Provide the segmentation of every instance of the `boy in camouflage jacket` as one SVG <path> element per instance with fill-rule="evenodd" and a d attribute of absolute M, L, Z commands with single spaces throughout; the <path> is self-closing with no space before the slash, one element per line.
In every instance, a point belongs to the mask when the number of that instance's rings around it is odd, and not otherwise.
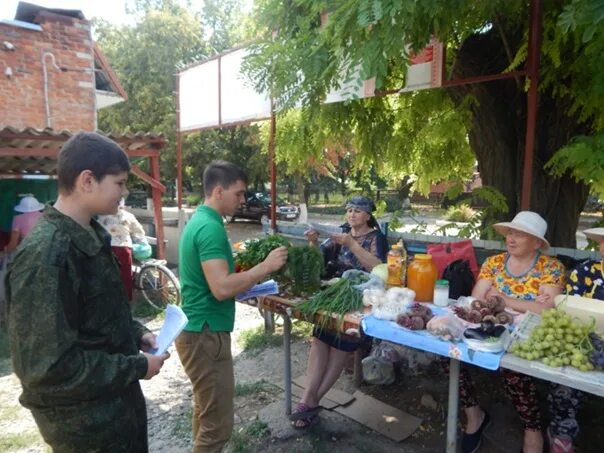
<path fill-rule="evenodd" d="M 126 183 L 129 167 L 128 157 L 115 142 L 95 133 L 79 133 L 66 142 L 59 155 L 57 168 L 59 195 L 55 205 L 46 207 L 43 217 L 21 245 L 6 275 L 7 310 L 13 367 L 22 384 L 21 404 L 30 409 L 45 440 L 56 452 L 147 452 L 147 423 L 145 402 L 139 383 L 139 379 L 149 379 L 158 373 L 168 355 L 154 356 L 147 353 L 156 345 L 155 336 L 132 318 L 117 262 L 111 251 L 109 234 L 93 219 L 95 215 L 116 213 L 121 197 L 127 195 Z"/>

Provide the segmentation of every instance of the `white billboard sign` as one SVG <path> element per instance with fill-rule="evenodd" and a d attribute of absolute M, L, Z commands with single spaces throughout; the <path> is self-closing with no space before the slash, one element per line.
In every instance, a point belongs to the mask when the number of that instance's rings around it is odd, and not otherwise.
<path fill-rule="evenodd" d="M 182 71 L 179 75 L 179 101 L 180 113 L 179 117 L 180 131 L 184 132 L 216 127 L 227 126 L 250 121 L 266 119 L 270 117 L 271 106 L 270 99 L 266 93 L 259 93 L 255 91 L 241 70 L 242 61 L 246 54 L 245 48 L 226 53 L 210 60 Z"/>

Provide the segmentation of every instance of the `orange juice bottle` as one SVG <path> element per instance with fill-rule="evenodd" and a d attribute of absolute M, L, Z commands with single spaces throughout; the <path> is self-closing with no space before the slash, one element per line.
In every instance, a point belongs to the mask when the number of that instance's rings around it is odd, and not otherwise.
<path fill-rule="evenodd" d="M 392 286 L 401 286 L 402 255 L 399 244 L 394 244 L 391 249 L 388 253 L 387 258 L 388 272 L 387 285 Z"/>
<path fill-rule="evenodd" d="M 412 262 L 407 269 L 407 287 L 415 291 L 416 295 L 416 301 L 421 302 L 431 302 L 433 298 L 435 283 L 438 277 L 438 273 L 436 265 L 432 262 L 432 256 L 428 254 L 416 254 Z"/>

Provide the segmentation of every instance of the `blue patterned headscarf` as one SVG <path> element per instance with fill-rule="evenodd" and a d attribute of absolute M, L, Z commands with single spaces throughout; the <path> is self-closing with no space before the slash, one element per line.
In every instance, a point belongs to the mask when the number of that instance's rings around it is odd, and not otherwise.
<path fill-rule="evenodd" d="M 346 203 L 346 209 L 357 209 L 365 212 L 371 215 L 374 210 L 376 209 L 375 205 L 372 200 L 367 197 L 363 196 L 354 196 Z"/>

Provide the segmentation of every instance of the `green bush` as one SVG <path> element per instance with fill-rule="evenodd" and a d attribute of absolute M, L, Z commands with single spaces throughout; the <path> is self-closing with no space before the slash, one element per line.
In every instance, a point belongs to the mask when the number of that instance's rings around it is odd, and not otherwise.
<path fill-rule="evenodd" d="M 386 203 L 386 212 L 393 212 L 402 210 L 402 200 L 395 196 L 390 196 L 383 199 Z"/>
<path fill-rule="evenodd" d="M 460 204 L 462 205 L 453 206 L 449 207 L 445 215 L 445 219 L 452 222 L 469 222 L 476 215 L 476 211 L 466 204 Z"/>
<path fill-rule="evenodd" d="M 197 194 L 191 194 L 186 197 L 186 201 L 189 207 L 193 207 L 199 205 L 201 201 L 201 195 Z"/>
<path fill-rule="evenodd" d="M 177 206 L 177 200 L 173 199 L 170 197 L 162 197 L 161 201 L 163 207 L 173 207 Z"/>

